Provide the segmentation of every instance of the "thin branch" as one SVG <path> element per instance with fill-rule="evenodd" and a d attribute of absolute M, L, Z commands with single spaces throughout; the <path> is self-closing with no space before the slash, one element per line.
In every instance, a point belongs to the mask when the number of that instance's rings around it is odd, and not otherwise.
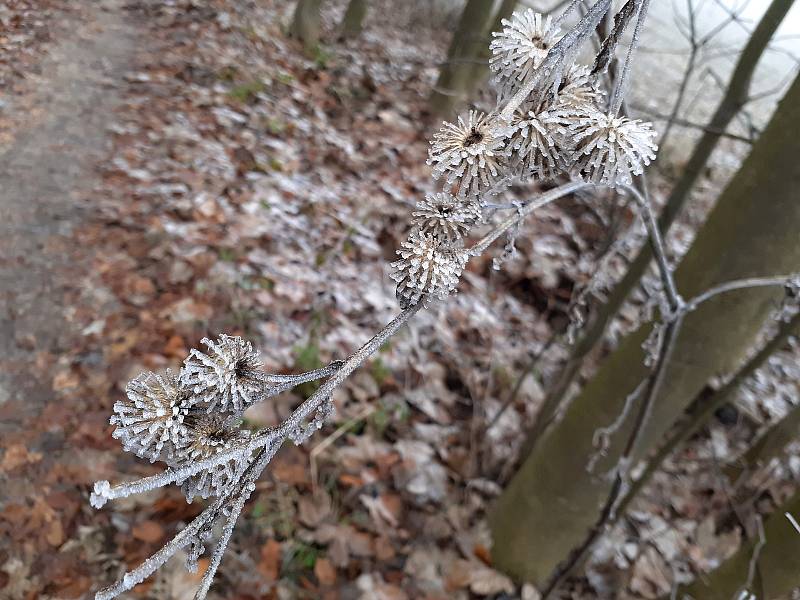
<path fill-rule="evenodd" d="M 626 85 L 631 65 L 633 55 L 638 44 L 640 34 L 646 18 L 650 0 L 641 0 L 637 13 L 637 20 L 626 56 L 615 85 L 609 108 L 609 114 L 617 115 L 622 104 Z"/>
<path fill-rule="evenodd" d="M 584 560 L 598 538 L 602 535 L 609 523 L 618 517 L 621 500 L 630 486 L 629 472 L 633 458 L 637 451 L 643 434 L 649 421 L 653 405 L 661 390 L 667 368 L 671 361 L 683 320 L 684 313 L 683 308 L 684 304 L 676 288 L 673 275 L 666 258 L 663 242 L 649 203 L 645 184 L 644 195 L 630 185 L 627 189 L 634 197 L 642 210 L 642 217 L 645 223 L 663 284 L 664 290 L 671 308 L 671 315 L 663 315 L 667 321 L 655 365 L 646 379 L 644 390 L 644 399 L 637 412 L 633 426 L 615 466 L 616 473 L 613 484 L 598 518 L 583 543 L 575 549 L 566 562 L 554 575 L 543 594 L 543 600 L 549 598 L 567 579 Z"/>
<path fill-rule="evenodd" d="M 486 235 L 468 249 L 469 255 L 474 257 L 480 255 L 497 239 L 506 231 L 515 225 L 536 210 L 559 198 L 594 185 L 579 181 L 574 181 L 562 185 L 549 191 L 544 193 L 539 197 L 520 208 L 518 212 L 506 219 L 494 228 Z"/>
<path fill-rule="evenodd" d="M 761 277 L 747 278 L 726 282 L 713 287 L 699 294 L 687 302 L 685 308 L 686 312 L 695 310 L 699 305 L 709 300 L 718 295 L 737 290 L 761 287 L 770 287 L 779 286 L 783 287 L 800 276 L 797 272 L 787 275 L 783 275 L 768 277 Z"/>
<path fill-rule="evenodd" d="M 800 524 L 791 513 L 787 512 L 785 514 L 784 512 L 785 516 L 797 532 L 800 533 Z"/>

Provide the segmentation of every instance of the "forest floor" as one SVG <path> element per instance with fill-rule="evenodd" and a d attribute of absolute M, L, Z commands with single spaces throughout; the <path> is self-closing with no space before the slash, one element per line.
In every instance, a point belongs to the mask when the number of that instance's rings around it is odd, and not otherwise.
<path fill-rule="evenodd" d="M 425 162 L 429 136 L 437 124 L 425 107 L 446 42 L 429 19 L 385 1 L 360 39 L 344 42 L 332 35 L 310 56 L 283 34 L 291 2 L 105 0 L 87 3 L 50 0 L 33 4 L 12 1 L 0 16 L 11 28 L 0 72 L 7 94 L 0 98 L 0 472 L 0 598 L 82 598 L 149 556 L 201 509 L 172 488 L 112 502 L 99 512 L 89 508 L 88 490 L 97 479 L 116 481 L 153 474 L 160 468 L 127 456 L 112 438 L 108 418 L 127 381 L 142 371 L 175 368 L 204 335 L 243 334 L 260 348 L 268 368 L 282 372 L 312 368 L 357 348 L 398 311 L 388 271 L 415 201 L 435 186 Z M 510 408 L 495 420 L 523 368 L 553 334 L 566 326 L 571 295 L 590 281 L 606 248 L 620 235 L 642 242 L 634 215 L 613 198 L 580 197 L 543 209 L 517 238 L 517 255 L 494 271 L 491 256 L 471 262 L 457 297 L 422 314 L 337 392 L 335 419 L 304 447 L 287 446 L 277 455 L 242 517 L 210 596 L 221 598 L 429 599 L 538 597 L 532 586 L 519 587 L 491 568 L 486 512 L 513 470 L 517 448 L 543 397 L 541 382 L 551 375 L 567 350 L 558 343 L 544 356 Z M 570 589 L 574 597 L 655 598 L 675 580 L 711 567 L 737 549 L 741 534 L 729 521 L 725 491 L 704 466 L 666 480 L 636 508 L 636 535 L 617 530 Z M 175 559 L 130 597 L 190 599 L 199 579 Z M 739 435 L 718 423 L 691 447 L 699 464 L 735 451 L 724 444 Z M 310 390 L 306 387 L 246 413 L 252 426 L 275 425 Z M 630 305 L 613 329 L 610 343 L 640 317 L 641 306 Z M 608 282 L 619 276 L 625 260 L 603 262 Z M 676 246 L 685 246 L 692 227 L 677 228 Z M 513 189 L 507 201 L 536 192 L 530 188 Z M 769 480 L 778 488 L 794 471 Z"/>

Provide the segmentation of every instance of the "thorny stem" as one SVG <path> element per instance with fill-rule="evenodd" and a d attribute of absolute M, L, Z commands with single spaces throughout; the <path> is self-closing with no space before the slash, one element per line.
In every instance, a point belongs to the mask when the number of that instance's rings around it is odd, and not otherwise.
<path fill-rule="evenodd" d="M 618 113 L 623 101 L 625 85 L 629 73 L 633 55 L 637 47 L 640 33 L 645 20 L 650 0 L 642 0 L 638 9 L 637 21 L 633 33 L 626 57 L 617 79 L 609 109 L 610 114 L 616 116 Z"/>

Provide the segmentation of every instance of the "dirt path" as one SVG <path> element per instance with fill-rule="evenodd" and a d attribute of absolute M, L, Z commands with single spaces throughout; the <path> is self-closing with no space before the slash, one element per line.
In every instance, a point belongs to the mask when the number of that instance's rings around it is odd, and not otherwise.
<path fill-rule="evenodd" d="M 89 193 L 100 181 L 96 165 L 110 148 L 109 128 L 138 44 L 139 29 L 125 9 L 123 0 L 88 1 L 57 20 L 53 42 L 36 73 L 27 73 L 18 95 L 0 97 L 0 353 L 0 598 L 72 598 L 84 595 L 96 577 L 86 558 L 89 546 L 81 542 L 69 549 L 84 512 L 86 486 L 79 474 L 86 473 L 93 463 L 85 458 L 85 444 L 73 441 L 88 418 L 79 396 L 66 396 L 58 391 L 70 385 L 71 351 L 80 346 L 77 312 L 98 311 L 97 306 L 86 307 L 89 269 L 97 249 L 76 243 L 72 234 L 92 216 Z M 103 431 L 101 424 L 91 423 L 91 430 Z"/>
<path fill-rule="evenodd" d="M 4 123 L 9 125 L 0 140 L 0 296 L 0 404 L 13 401 L 19 402 L 19 421 L 42 408 L 50 396 L 51 383 L 47 373 L 35 373 L 36 356 L 43 351 L 57 356 L 70 342 L 70 315 L 65 313 L 65 296 L 75 293 L 92 248 L 75 248 L 67 237 L 89 209 L 82 201 L 82 191 L 92 189 L 95 163 L 107 145 L 107 130 L 117 99 L 117 89 L 127 68 L 136 42 L 136 29 L 126 18 L 122 0 L 105 0 L 87 3 L 84 9 L 59 28 L 66 37 L 54 44 L 42 66 L 40 75 L 29 78 L 27 94 L 13 98 L 4 98 Z M 3 422 L 0 432 L 14 423 Z"/>

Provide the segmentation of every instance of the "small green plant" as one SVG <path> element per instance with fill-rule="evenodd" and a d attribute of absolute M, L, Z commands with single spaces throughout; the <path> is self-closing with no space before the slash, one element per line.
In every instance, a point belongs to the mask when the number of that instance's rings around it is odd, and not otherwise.
<path fill-rule="evenodd" d="M 323 70 L 327 68 L 333 55 L 321 45 L 317 44 L 309 50 L 309 55 L 314 61 L 317 68 Z"/>
<path fill-rule="evenodd" d="M 218 253 L 219 259 L 225 262 L 235 262 L 237 259 L 237 254 L 233 249 L 229 248 L 219 248 Z"/>
<path fill-rule="evenodd" d="M 295 81 L 295 77 L 291 73 L 285 72 L 279 72 L 275 78 L 278 82 L 285 85 L 289 85 Z"/>
<path fill-rule="evenodd" d="M 309 571 L 313 569 L 321 552 L 319 548 L 301 541 L 293 541 L 288 552 L 284 556 L 284 560 L 281 569 L 281 573 L 289 577 L 298 577 L 303 571 Z"/>
<path fill-rule="evenodd" d="M 371 374 L 380 387 L 391 374 L 391 369 L 388 368 L 380 357 L 379 357 L 371 362 Z"/>
<path fill-rule="evenodd" d="M 250 103 L 254 101 L 259 93 L 263 92 L 266 88 L 265 84 L 260 79 L 235 86 L 229 90 L 228 95 L 232 98 L 243 103 Z"/>

